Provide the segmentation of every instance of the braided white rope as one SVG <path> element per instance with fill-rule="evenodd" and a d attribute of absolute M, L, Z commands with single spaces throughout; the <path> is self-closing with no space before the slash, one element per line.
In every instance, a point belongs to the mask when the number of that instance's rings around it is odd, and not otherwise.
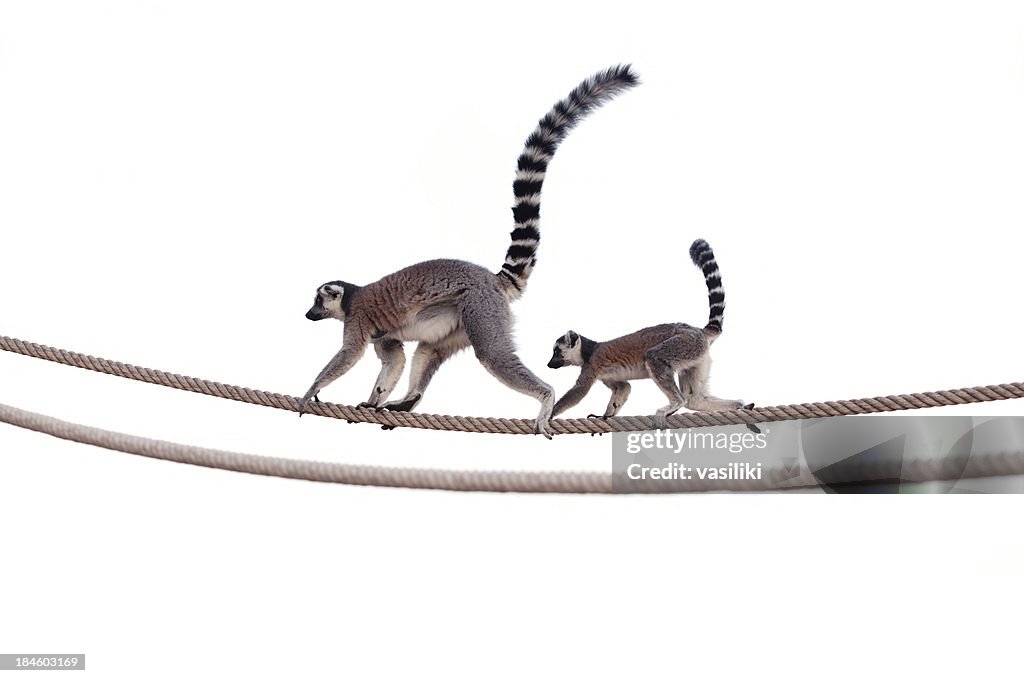
<path fill-rule="evenodd" d="M 539 493 L 673 493 L 718 490 L 776 490 L 815 486 L 824 483 L 861 482 L 876 480 L 932 481 L 1004 475 L 1024 474 L 1024 452 L 971 457 L 966 463 L 958 459 L 908 461 L 889 464 L 871 462 L 864 466 L 855 465 L 829 473 L 827 482 L 805 470 L 796 474 L 782 467 L 767 471 L 763 479 L 731 482 L 727 480 L 624 481 L 616 488 L 611 473 L 585 472 L 538 472 L 470 471 L 364 466 L 263 456 L 204 448 L 157 440 L 72 423 L 0 403 L 0 422 L 80 443 L 151 458 L 212 468 L 269 476 L 354 485 L 466 491 Z"/>

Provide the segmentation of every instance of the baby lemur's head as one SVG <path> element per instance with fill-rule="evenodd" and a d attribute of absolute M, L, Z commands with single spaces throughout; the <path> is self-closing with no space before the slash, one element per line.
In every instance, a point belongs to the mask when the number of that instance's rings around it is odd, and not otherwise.
<path fill-rule="evenodd" d="M 317 291 L 313 305 L 305 315 L 310 320 L 317 321 L 329 318 L 334 318 L 344 321 L 350 309 L 352 296 L 359 287 L 343 281 L 331 281 L 320 286 Z"/>
<path fill-rule="evenodd" d="M 553 354 L 548 364 L 548 367 L 557 369 L 568 365 L 582 366 L 584 364 L 583 349 L 583 337 L 575 332 L 570 330 L 561 337 L 556 340 L 553 349 Z"/>

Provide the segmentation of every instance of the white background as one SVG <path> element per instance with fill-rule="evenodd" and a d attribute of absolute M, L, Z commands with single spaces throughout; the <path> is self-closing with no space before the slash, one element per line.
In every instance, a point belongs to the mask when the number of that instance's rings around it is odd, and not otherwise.
<path fill-rule="evenodd" d="M 516 304 L 518 345 L 527 364 L 564 392 L 576 371 L 545 369 L 552 341 L 569 327 L 599 340 L 661 321 L 705 322 L 707 290 L 685 253 L 694 237 L 709 239 L 721 264 L 729 304 L 713 377 L 717 395 L 771 405 L 1021 380 L 1019 311 L 1024 169 L 1024 9 L 1014 2 L 710 3 L 416 3 L 46 2 L 0 4 L 0 333 L 110 358 L 299 395 L 340 344 L 340 324 L 304 320 L 316 286 L 334 278 L 363 284 L 426 257 L 462 257 L 498 269 L 507 245 L 514 161 L 536 120 L 584 76 L 617 62 L 632 62 L 644 82 L 573 131 L 552 163 L 544 188 L 541 257 L 525 298 Z M 1018 498 L 761 496 L 586 498 L 392 491 L 274 480 L 143 460 L 0 426 L 0 652 L 87 652 L 87 680 L 530 680 L 800 677 L 860 680 L 866 675 L 998 679 L 1016 648 L 999 615 L 1018 613 L 1024 557 Z M 238 405 L 0 354 L 0 401 L 86 424 L 211 447 L 352 463 L 494 469 L 604 469 L 610 465 L 610 439 L 477 436 L 375 428 Z M 533 417 L 537 404 L 499 385 L 466 353 L 442 368 L 420 407 L 424 412 Z M 353 404 L 366 398 L 378 368 L 372 354 L 323 393 L 323 399 Z M 638 382 L 625 414 L 648 414 L 665 401 L 653 387 Z M 962 414 L 1020 414 L 1019 402 L 945 410 Z M 600 387 L 569 415 L 601 411 L 608 397 Z"/>

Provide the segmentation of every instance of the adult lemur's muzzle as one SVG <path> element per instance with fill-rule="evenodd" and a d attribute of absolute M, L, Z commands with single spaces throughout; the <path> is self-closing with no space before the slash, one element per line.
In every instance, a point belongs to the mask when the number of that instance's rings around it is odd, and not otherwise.
<path fill-rule="evenodd" d="M 326 311 L 320 306 L 315 305 L 310 308 L 305 317 L 312 321 L 318 321 L 324 319 L 326 316 Z"/>

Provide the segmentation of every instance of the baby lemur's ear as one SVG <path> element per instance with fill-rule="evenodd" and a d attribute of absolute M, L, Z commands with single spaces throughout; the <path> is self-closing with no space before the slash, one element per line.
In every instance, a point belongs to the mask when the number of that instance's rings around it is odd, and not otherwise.
<path fill-rule="evenodd" d="M 565 343 L 570 347 L 576 346 L 580 339 L 580 335 L 571 330 L 565 334 L 564 339 Z"/>

